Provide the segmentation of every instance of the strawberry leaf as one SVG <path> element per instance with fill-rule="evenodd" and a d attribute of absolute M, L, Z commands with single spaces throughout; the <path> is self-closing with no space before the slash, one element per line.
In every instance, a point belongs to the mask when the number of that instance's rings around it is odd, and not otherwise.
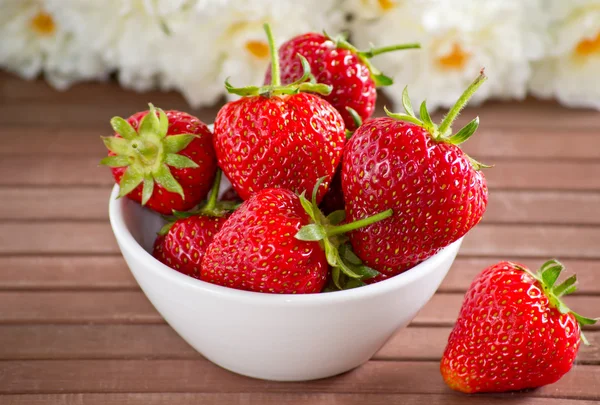
<path fill-rule="evenodd" d="M 479 125 L 479 117 L 477 117 L 470 122 L 458 132 L 449 138 L 447 138 L 447 142 L 455 145 L 459 145 L 463 143 L 469 139 L 473 135 L 477 129 Z"/>
<path fill-rule="evenodd" d="M 113 117 L 110 121 L 112 127 L 114 131 L 123 137 L 124 139 L 131 140 L 138 136 L 137 132 L 135 130 L 128 121 L 120 117 Z"/>
<path fill-rule="evenodd" d="M 328 221 L 331 225 L 337 225 L 341 223 L 345 218 L 346 214 L 344 210 L 337 210 L 331 213 L 326 217 Z"/>
<path fill-rule="evenodd" d="M 173 135 L 166 137 L 164 141 L 165 153 L 169 154 L 170 153 L 177 153 L 181 151 L 187 147 L 196 137 L 196 135 L 188 134 L 181 134 L 179 135 Z"/>
<path fill-rule="evenodd" d="M 436 126 L 435 125 L 432 120 L 428 112 L 425 100 L 421 103 L 420 108 L 420 117 L 424 124 L 426 129 L 431 133 L 433 134 L 435 131 Z"/>
<path fill-rule="evenodd" d="M 134 170 L 130 167 L 128 167 L 121 179 L 120 184 L 120 189 L 118 197 L 122 197 L 128 194 L 136 188 L 143 180 L 143 174 L 140 172 Z"/>
<path fill-rule="evenodd" d="M 128 157 L 124 155 L 116 155 L 114 156 L 108 156 L 104 158 L 100 161 L 100 164 L 111 167 L 122 167 L 129 166 L 130 162 Z"/>
<path fill-rule="evenodd" d="M 162 138 L 164 138 L 167 134 L 169 125 L 168 118 L 166 114 L 161 108 L 157 109 L 159 114 L 158 125 L 158 135 Z"/>
<path fill-rule="evenodd" d="M 403 91 L 402 94 L 402 104 L 406 113 L 412 117 L 416 118 L 408 92 L 408 86 L 406 86 Z"/>
<path fill-rule="evenodd" d="M 556 296 L 560 297 L 566 295 L 568 295 L 576 291 L 576 287 L 577 279 L 576 275 L 573 275 L 567 279 L 561 284 L 554 288 L 553 292 Z M 549 273 L 547 272 L 541 274 L 543 275 Z M 543 280 L 546 282 L 546 279 Z"/>
<path fill-rule="evenodd" d="M 323 226 L 318 224 L 310 224 L 304 226 L 299 230 L 295 236 L 296 239 L 306 241 L 318 241 L 324 239 L 327 235 L 325 230 Z"/>
<path fill-rule="evenodd" d="M 377 88 L 378 87 L 389 86 L 393 84 L 394 82 L 392 78 L 378 71 L 374 71 L 376 72 L 372 72 L 371 76 Z"/>
<path fill-rule="evenodd" d="M 168 165 L 179 169 L 188 168 L 195 168 L 199 167 L 197 163 L 185 156 L 173 153 L 166 154 L 165 163 Z"/>
<path fill-rule="evenodd" d="M 304 193 L 303 193 L 299 195 L 299 199 L 301 203 L 301 204 L 306 212 L 313 221 L 316 222 L 316 214 L 312 203 L 308 201 L 304 195 Z"/>
<path fill-rule="evenodd" d="M 169 168 L 163 163 L 155 173 L 154 176 L 155 179 L 162 187 L 171 192 L 179 194 L 183 199 L 186 199 L 181 186 L 173 176 Z"/>
<path fill-rule="evenodd" d="M 384 106 L 384 110 L 389 117 L 397 120 L 404 121 L 412 123 L 421 127 L 424 127 L 424 123 L 422 121 L 415 117 L 410 115 L 399 113 L 392 113 L 392 112 L 388 110 L 386 106 Z"/>
<path fill-rule="evenodd" d="M 548 288 L 552 288 L 559 277 L 561 272 L 564 270 L 564 266 L 559 262 L 555 260 L 550 260 L 542 265 L 540 269 L 541 277 L 543 281 Z"/>
<path fill-rule="evenodd" d="M 150 176 L 145 176 L 143 182 L 143 187 L 141 205 L 145 205 L 152 195 L 153 194 L 154 186 L 154 179 Z"/>
<path fill-rule="evenodd" d="M 114 136 L 110 136 L 108 137 L 101 137 L 104 143 L 108 150 L 118 155 L 126 155 L 130 152 L 129 141 L 123 138 L 119 138 Z"/>

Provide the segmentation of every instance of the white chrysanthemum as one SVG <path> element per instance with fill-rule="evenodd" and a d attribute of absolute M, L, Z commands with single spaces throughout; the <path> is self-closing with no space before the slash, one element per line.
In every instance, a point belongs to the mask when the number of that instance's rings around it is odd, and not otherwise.
<path fill-rule="evenodd" d="M 62 0 L 59 7 L 54 7 L 57 1 L 45 0 L 0 0 L 0 66 L 16 73 L 25 78 L 34 78 L 44 70 L 49 82 L 56 87 L 63 89 L 72 83 L 80 80 L 101 79 L 107 76 L 109 68 L 101 59 L 99 54 L 85 44 L 94 37 L 92 31 L 80 30 L 76 33 L 63 12 L 70 10 L 83 2 Z"/>
<path fill-rule="evenodd" d="M 269 52 L 263 25 L 266 21 L 270 24 L 278 46 L 292 37 L 303 33 L 326 30 L 336 32 L 343 28 L 344 15 L 337 7 L 340 0 L 315 0 L 295 1 L 265 0 L 259 1 L 229 0 L 220 2 L 224 7 L 224 11 L 213 13 L 213 29 L 206 40 L 215 42 L 220 51 L 220 69 L 218 73 L 218 81 L 222 84 L 229 76 L 234 86 L 261 85 L 264 79 L 264 75 L 269 63 Z"/>
<path fill-rule="evenodd" d="M 369 20 L 383 16 L 389 11 L 397 7 L 400 0 L 344 0 L 343 5 L 344 9 L 350 13 L 356 21 Z"/>
<path fill-rule="evenodd" d="M 541 97 L 556 97 L 560 102 L 570 106 L 600 108 L 600 83 L 598 79 L 600 74 L 600 0 L 559 0 L 549 3 L 548 12 L 551 18 L 550 31 L 553 42 L 549 49 L 548 57 L 534 65 L 534 73 L 530 86 L 533 93 Z"/>
<path fill-rule="evenodd" d="M 353 38 L 356 43 L 363 48 L 372 43 L 380 46 L 405 42 L 421 42 L 422 50 L 399 51 L 379 56 L 372 62 L 385 73 L 393 77 L 396 83 L 385 90 L 399 108 L 403 86 L 408 85 L 411 97 L 416 103 L 426 99 L 431 110 L 441 106 L 448 107 L 452 105 L 467 86 L 484 66 L 489 79 L 473 98 L 473 104 L 491 97 L 508 98 L 512 97 L 521 98 L 525 95 L 527 82 L 530 76 L 530 61 L 541 58 L 544 51 L 543 22 L 538 7 L 538 0 L 491 0 L 483 1 L 461 0 L 432 0 L 426 1 L 406 0 L 397 3 L 396 7 L 387 10 L 383 16 L 376 20 L 355 19 Z"/>

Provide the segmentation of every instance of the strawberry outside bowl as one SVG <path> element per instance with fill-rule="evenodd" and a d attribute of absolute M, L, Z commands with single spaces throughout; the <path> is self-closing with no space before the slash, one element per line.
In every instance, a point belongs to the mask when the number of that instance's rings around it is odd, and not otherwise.
<path fill-rule="evenodd" d="M 462 238 L 407 272 L 379 283 L 344 291 L 303 295 L 279 295 L 242 291 L 215 285 L 192 278 L 173 270 L 152 257 L 151 252 L 156 233 L 164 223 L 161 217 L 127 198 L 117 199 L 119 188 L 115 185 L 110 198 L 109 207 L 110 223 L 123 256 L 142 290 L 161 315 L 179 335 L 206 358 L 224 368 L 243 375 L 267 380 L 296 381 L 317 379 L 336 375 L 352 369 L 368 361 L 398 329 L 408 324 L 435 293 L 451 266 L 459 249 Z"/>

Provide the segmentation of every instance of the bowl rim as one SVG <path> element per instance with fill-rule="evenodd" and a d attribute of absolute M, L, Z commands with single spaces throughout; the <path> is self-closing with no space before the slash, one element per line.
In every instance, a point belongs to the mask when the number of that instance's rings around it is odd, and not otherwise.
<path fill-rule="evenodd" d="M 337 302 L 352 301 L 383 294 L 400 289 L 421 278 L 429 276 L 438 266 L 451 257 L 456 255 L 464 237 L 443 248 L 439 252 L 405 272 L 380 282 L 353 289 L 326 293 L 304 294 L 269 294 L 235 289 L 214 284 L 185 275 L 171 268 L 157 260 L 136 241 L 125 223 L 123 204 L 128 203 L 137 204 L 139 209 L 147 209 L 136 203 L 125 198 L 118 199 L 119 185 L 115 184 L 111 193 L 109 203 L 109 218 L 112 229 L 121 250 L 126 250 L 135 256 L 139 257 L 147 269 L 167 281 L 188 288 L 200 290 L 232 299 L 245 300 L 250 300 L 256 303 L 290 303 L 317 304 Z"/>

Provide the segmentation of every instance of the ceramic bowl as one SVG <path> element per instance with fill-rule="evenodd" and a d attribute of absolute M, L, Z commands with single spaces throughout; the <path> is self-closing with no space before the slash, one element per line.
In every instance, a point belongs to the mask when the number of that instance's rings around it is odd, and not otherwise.
<path fill-rule="evenodd" d="M 153 258 L 150 254 L 156 233 L 163 223 L 161 217 L 126 198 L 116 199 L 118 186 L 114 187 L 109 204 L 110 222 L 120 249 L 132 273 L 145 294 L 157 310 L 179 335 L 206 358 L 224 368 L 243 375 L 267 380 L 296 381 L 318 379 L 342 373 L 367 362 L 398 329 L 408 324 L 433 295 L 447 273 L 459 249 L 462 240 L 457 241 L 407 272 L 379 283 L 345 291 L 304 295 L 279 295 L 242 291 L 219 286 L 191 278 L 171 269 Z"/>

